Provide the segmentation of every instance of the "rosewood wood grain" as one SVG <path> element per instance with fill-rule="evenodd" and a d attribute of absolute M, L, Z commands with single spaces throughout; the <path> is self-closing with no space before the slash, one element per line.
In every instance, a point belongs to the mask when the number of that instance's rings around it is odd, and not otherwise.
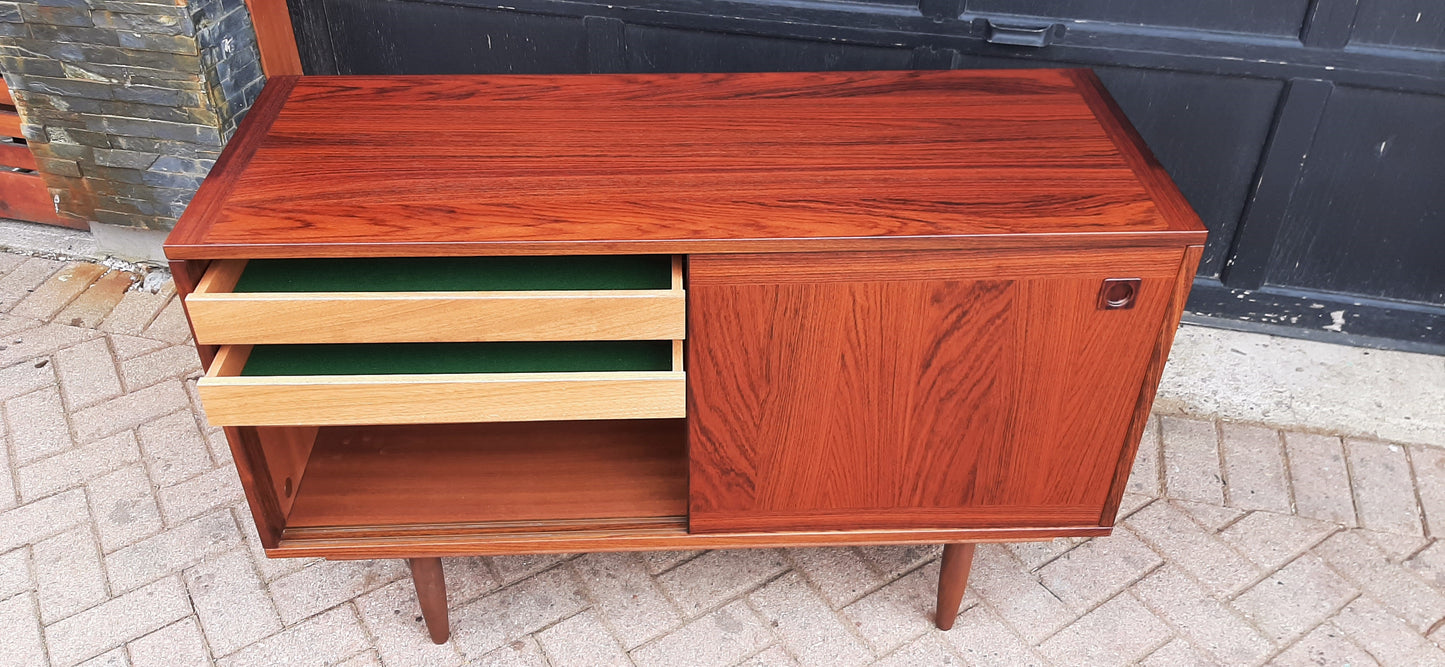
<path fill-rule="evenodd" d="M 63 216 L 56 212 L 53 201 L 44 181 L 38 173 L 0 170 L 0 218 L 5 218 L 56 225 L 80 229 L 88 229 L 88 223 L 82 220 Z"/>
<path fill-rule="evenodd" d="M 288 516 L 293 506 L 297 491 L 304 478 L 307 466 L 319 430 L 316 426 L 304 427 L 252 427 L 266 461 L 272 489 L 276 496 L 278 506 L 282 516 Z"/>
<path fill-rule="evenodd" d="M 6 109 L 0 108 L 0 136 L 9 137 L 23 137 L 20 119 L 17 112 L 13 109 Z"/>
<path fill-rule="evenodd" d="M 264 121 L 242 130 L 234 159 L 213 170 L 215 186 L 202 191 L 167 243 L 171 257 L 410 256 L 416 255 L 737 252 L 981 247 L 1038 243 L 1107 244 L 1200 242 L 1204 233 L 1198 222 L 1165 215 L 1111 139 L 1107 107 L 1090 106 L 1083 83 L 1057 70 L 984 71 L 433 77 L 305 77 L 294 86 L 278 113 L 259 103 Z M 384 127 L 411 127 L 408 154 L 391 158 L 393 137 Z"/>
<path fill-rule="evenodd" d="M 940 573 L 938 586 L 935 624 L 938 629 L 946 631 L 951 629 L 955 623 L 966 587 L 976 547 L 974 543 L 945 544 L 941 562 Z"/>
<path fill-rule="evenodd" d="M 278 547 L 286 522 L 286 513 L 282 510 L 280 500 L 277 495 L 262 443 L 254 427 L 224 427 L 223 431 L 227 442 L 263 547 L 269 549 Z"/>
<path fill-rule="evenodd" d="M 442 564 L 439 558 L 410 558 L 408 560 L 415 588 L 429 636 L 435 644 L 445 644 L 450 635 L 449 625 L 446 586 Z"/>
<path fill-rule="evenodd" d="M 1129 427 L 1100 520 L 1100 525 L 1113 526 L 1142 436 L 1147 425 L 1157 390 L 1204 248 L 1200 246 L 1186 246 L 1179 266 L 1165 318 L 1150 355 L 1148 365 L 1130 420 Z"/>
<path fill-rule="evenodd" d="M 351 526 L 430 526 L 431 533 L 450 523 L 511 523 L 532 521 L 559 522 L 595 519 L 632 521 L 665 518 L 671 526 L 686 512 L 686 474 L 685 429 L 680 420 L 641 420 L 633 421 L 468 424 L 370 428 L 340 427 L 322 429 L 286 527 L 336 529 Z M 638 525 L 657 526 L 653 520 Z"/>
<path fill-rule="evenodd" d="M 15 104 L 13 96 L 6 83 L 2 80 L 0 80 L 0 105 L 14 106 Z"/>
<path fill-rule="evenodd" d="M 1099 312 L 1094 305 L 1103 279 L 1119 277 L 1112 257 L 1085 269 L 1051 253 L 1022 253 L 1007 260 L 994 255 L 983 274 L 960 268 L 956 279 L 934 271 L 925 279 L 864 281 L 852 273 L 850 255 L 798 255 L 769 257 L 767 271 L 824 277 L 815 283 L 727 284 L 712 278 L 714 264 L 726 275 L 736 274 L 745 257 L 690 257 L 688 393 L 690 440 L 690 529 L 695 532 L 875 527 L 990 527 L 991 511 L 1027 510 L 1015 525 L 1099 525 L 1096 511 L 1104 505 L 1152 345 L 1171 297 L 1182 251 L 1163 257 L 1145 249 L 1129 263 L 1142 280 L 1135 309 Z M 1051 276 L 1034 268 L 1006 271 L 999 267 L 1055 266 L 1063 270 Z M 1146 270 L 1137 264 L 1152 257 L 1162 265 Z M 936 258 L 923 265 L 967 265 Z"/>
<path fill-rule="evenodd" d="M 255 34 L 263 71 L 268 78 L 286 75 L 302 75 L 303 71 L 293 29 L 292 21 L 286 0 L 246 0 Z"/>

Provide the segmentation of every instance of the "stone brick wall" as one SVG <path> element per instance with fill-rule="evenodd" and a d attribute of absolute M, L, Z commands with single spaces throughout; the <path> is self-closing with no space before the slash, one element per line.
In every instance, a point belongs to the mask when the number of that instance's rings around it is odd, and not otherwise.
<path fill-rule="evenodd" d="M 171 228 L 264 83 L 254 33 L 243 0 L 22 0 L 18 2 L 0 1 L 0 69 L 15 95 L 25 134 L 60 213 L 86 221 L 158 230 Z"/>

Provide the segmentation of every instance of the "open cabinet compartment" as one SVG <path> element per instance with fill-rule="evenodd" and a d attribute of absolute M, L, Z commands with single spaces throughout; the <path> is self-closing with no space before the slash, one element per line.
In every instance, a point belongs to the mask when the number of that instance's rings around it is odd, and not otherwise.
<path fill-rule="evenodd" d="M 449 424 L 372 427 L 275 427 L 250 429 L 262 450 L 279 504 L 282 539 L 289 542 L 344 539 L 364 531 L 368 539 L 623 528 L 685 530 L 687 470 L 684 423 L 680 420 L 620 420 L 616 421 Z"/>

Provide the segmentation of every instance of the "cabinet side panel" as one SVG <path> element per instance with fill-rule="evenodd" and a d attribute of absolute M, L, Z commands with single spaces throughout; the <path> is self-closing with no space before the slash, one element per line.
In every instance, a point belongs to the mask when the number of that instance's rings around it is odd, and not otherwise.
<path fill-rule="evenodd" d="M 1088 508 L 1103 508 L 1154 339 L 1172 291 L 1180 250 L 1162 263 L 1107 261 L 1050 275 L 1047 255 L 986 278 L 965 253 L 949 259 L 961 269 L 932 273 L 925 279 L 899 279 L 884 272 L 869 280 L 848 271 L 848 255 L 792 255 L 802 274 L 827 275 L 815 263 L 839 266 L 838 277 L 806 282 L 788 278 L 769 284 L 746 276 L 739 258 L 693 257 L 690 261 L 689 349 L 690 527 L 696 531 L 1000 526 L 1008 523 L 1012 507 L 1019 527 L 1098 525 Z M 1095 305 L 1103 278 L 1141 277 L 1136 307 L 1103 312 Z M 762 273 L 778 271 L 788 259 L 772 256 Z M 1128 276 L 1113 273 L 1115 264 L 1129 266 Z"/>

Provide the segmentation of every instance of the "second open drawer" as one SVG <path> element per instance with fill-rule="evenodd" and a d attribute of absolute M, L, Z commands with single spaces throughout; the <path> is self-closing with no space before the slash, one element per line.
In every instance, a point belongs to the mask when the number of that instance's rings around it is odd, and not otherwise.
<path fill-rule="evenodd" d="M 564 343 L 475 343 L 388 345 L 222 346 L 197 388 L 209 423 L 222 426 L 317 426 L 616 419 L 679 418 L 685 416 L 685 382 L 679 344 L 668 340 Z"/>
<path fill-rule="evenodd" d="M 685 303 L 680 256 L 591 256 L 587 257 L 496 257 L 266 260 L 221 260 L 213 262 L 185 302 L 197 342 L 202 345 L 486 341 L 677 340 L 685 338 Z"/>

